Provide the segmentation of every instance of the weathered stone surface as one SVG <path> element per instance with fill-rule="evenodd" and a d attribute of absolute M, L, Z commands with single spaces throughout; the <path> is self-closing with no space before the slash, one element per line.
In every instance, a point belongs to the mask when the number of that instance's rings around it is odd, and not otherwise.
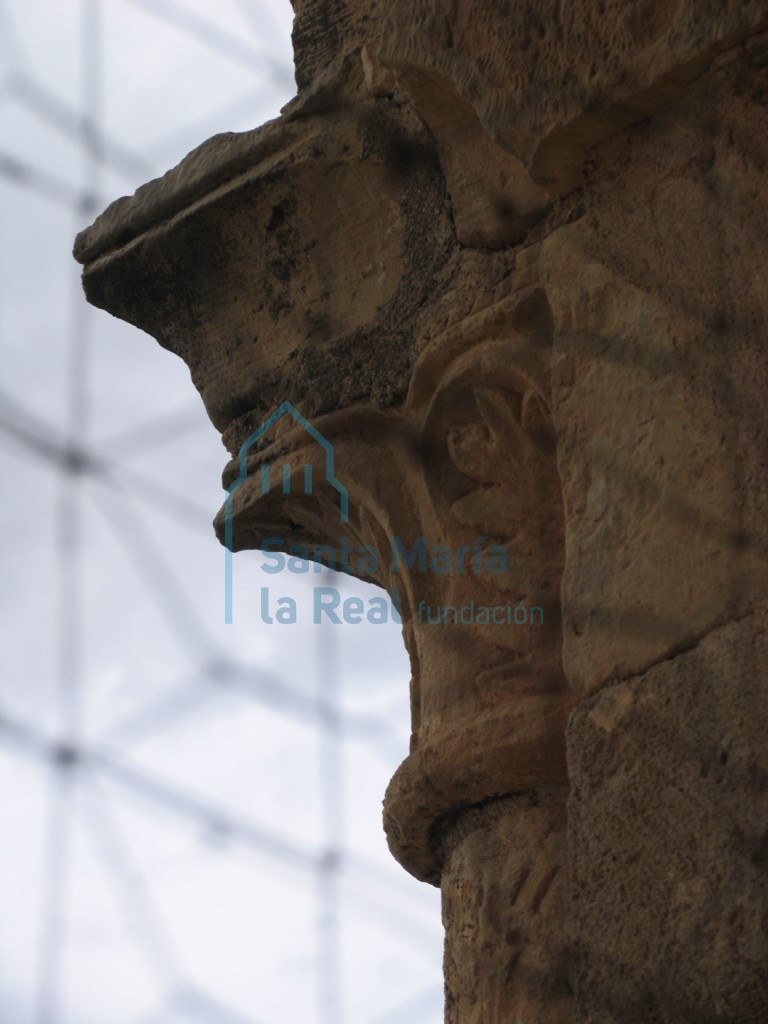
<path fill-rule="evenodd" d="M 469 4 L 456 0 L 431 0 L 417 5 L 401 0 L 387 5 L 381 28 L 381 53 L 387 60 L 436 69 L 444 73 L 475 108 L 489 135 L 518 156 L 535 180 L 559 191 L 572 187 L 581 178 L 581 163 L 588 147 L 652 113 L 708 69 L 719 53 L 768 27 L 768 12 L 761 0 L 742 0 L 724 5 L 714 0 L 643 0 L 633 4 L 622 0 L 583 0 L 565 5 L 556 0 Z"/>
<path fill-rule="evenodd" d="M 444 863 L 442 886 L 443 919 L 445 930 L 446 1023 L 451 1024 L 485 1024 L 488 1020 L 564 1024 L 572 1020 L 571 943 L 565 922 L 568 918 L 568 867 L 565 837 L 565 792 L 546 788 L 540 791 L 519 794 L 468 812 L 444 826 L 442 844 Z"/>
<path fill-rule="evenodd" d="M 295 72 L 297 84 L 300 90 L 310 85 L 315 77 L 340 56 L 362 46 L 375 31 L 378 5 L 372 0 L 291 0 L 295 15 L 292 37 L 295 56 Z"/>
<path fill-rule="evenodd" d="M 385 406 L 405 396 L 415 355 L 414 322 L 435 286 L 435 276 L 448 258 L 451 234 L 443 180 L 431 140 L 416 117 L 390 100 L 353 109 L 265 126 L 259 138 L 217 137 L 187 158 L 191 180 L 179 169 L 139 195 L 139 204 L 117 204 L 79 240 L 77 255 L 90 261 L 83 280 L 89 300 L 142 327 L 186 360 L 214 424 L 223 432 L 233 455 L 271 409 L 288 398 L 310 416 L 366 399 Z M 218 159 L 238 172 L 223 182 L 212 168 Z M 239 163 L 247 151 L 252 162 L 245 171 Z"/>
<path fill-rule="evenodd" d="M 685 1024 L 694 1022 L 763 1024 L 768 1004 L 768 680 L 765 671 L 768 645 L 764 613 L 716 628 L 695 648 L 656 666 L 643 675 L 612 686 L 579 706 L 567 730 L 572 791 L 569 806 L 573 923 L 577 957 L 577 1019 L 585 1024 Z"/>
<path fill-rule="evenodd" d="M 375 568 L 353 558 L 347 569 L 396 593 L 411 661 L 412 749 L 387 790 L 384 824 L 393 854 L 416 876 L 443 886 L 448 1014 L 454 1024 L 745 1022 L 768 1020 L 764 808 L 765 650 L 762 613 L 768 581 L 768 262 L 765 176 L 768 165 L 768 11 L 764 2 L 498 3 L 296 0 L 297 96 L 278 119 L 255 132 L 209 140 L 163 179 L 112 206 L 77 242 L 88 299 L 150 332 L 184 359 L 232 458 L 223 477 L 232 492 L 234 549 L 258 546 L 271 533 L 316 550 L 348 538 L 378 555 Z M 506 570 L 392 568 L 391 539 L 453 551 L 503 545 L 510 558 Z M 290 416 L 250 446 L 252 432 L 287 398 L 333 443 L 338 474 L 349 491 L 349 522 L 340 521 L 338 493 L 323 476 L 324 456 Z M 424 609 L 540 605 L 542 625 L 425 620 Z M 260 485 L 260 472 L 288 463 L 290 493 Z M 304 495 L 299 472 L 311 464 L 317 488 Z"/>
<path fill-rule="evenodd" d="M 714 0 L 641 0 L 635 4 L 620 0 L 583 0 L 563 6 L 558 0 L 468 3 L 459 0 L 427 0 L 418 4 L 396 0 L 379 9 L 368 0 L 295 0 L 298 84 L 304 88 L 335 59 L 369 41 L 383 61 L 408 76 L 409 69 L 442 82 L 447 94 L 456 91 L 473 107 L 488 136 L 517 156 L 534 180 L 561 193 L 580 181 L 584 153 L 599 141 L 652 114 L 716 64 L 729 49 L 738 48 L 768 27 L 768 10 L 760 0 L 739 0 L 725 5 Z"/>
<path fill-rule="evenodd" d="M 768 208 L 755 198 L 763 193 L 768 151 L 765 71 L 745 79 L 742 66 L 733 65 L 692 86 L 687 94 L 630 137 L 597 150 L 582 219 L 550 235 L 542 245 L 541 266 L 554 316 L 553 404 L 566 515 L 566 562 L 562 585 L 564 613 L 564 667 L 572 686 L 583 693 L 612 679 L 629 677 L 691 644 L 715 625 L 744 612 L 756 590 L 766 587 L 768 436 L 766 325 L 768 321 Z"/>

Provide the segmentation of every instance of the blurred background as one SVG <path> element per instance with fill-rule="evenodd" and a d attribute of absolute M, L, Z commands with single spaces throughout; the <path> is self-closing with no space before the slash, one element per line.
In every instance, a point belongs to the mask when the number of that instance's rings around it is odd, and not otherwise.
<path fill-rule="evenodd" d="M 219 481 L 227 456 L 182 363 L 140 332 L 86 305 L 71 252 L 74 235 L 111 201 L 171 167 L 215 132 L 248 130 L 275 116 L 293 94 L 289 0 L 0 0 L 0 458 L 5 493 L 0 508 L 3 553 L 0 700 L 0 1024 L 437 1024 L 442 1018 L 441 933 L 438 891 L 416 882 L 391 859 L 381 827 L 381 801 L 388 779 L 408 751 L 408 670 L 398 625 L 311 625 L 311 587 L 329 580 L 313 574 L 272 577 L 272 590 L 295 597 L 301 611 L 296 625 L 264 624 L 259 613 L 260 553 L 235 557 L 235 622 L 224 626 L 223 550 L 213 536 L 211 520 L 224 498 Z M 345 594 L 375 592 L 342 576 L 333 578 Z"/>

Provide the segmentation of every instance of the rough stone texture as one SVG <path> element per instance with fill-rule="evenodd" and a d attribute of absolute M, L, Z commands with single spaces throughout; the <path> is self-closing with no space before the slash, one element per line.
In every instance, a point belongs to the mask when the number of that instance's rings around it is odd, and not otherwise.
<path fill-rule="evenodd" d="M 738 0 L 724 5 L 716 0 L 603 0 L 579 0 L 564 5 L 560 0 L 532 0 L 468 4 L 460 0 L 428 0 L 417 5 L 406 0 L 387 3 L 382 22 L 381 52 L 389 60 L 441 70 L 473 105 L 489 135 L 518 156 L 535 180 L 561 191 L 579 181 L 584 153 L 594 143 L 649 115 L 709 68 L 719 53 L 768 26 L 768 10 L 760 0 Z"/>
<path fill-rule="evenodd" d="M 562 192 L 580 181 L 584 155 L 593 144 L 650 115 L 716 64 L 722 53 L 768 28 L 768 10 L 762 0 L 733 0 L 725 5 L 717 0 L 578 0 L 564 5 L 560 0 L 534 0 L 470 3 L 460 0 L 393 0 L 377 7 L 368 0 L 298 0 L 296 29 L 301 45 L 297 62 L 297 81 L 306 87 L 331 63 L 365 42 L 404 77 L 430 75 L 436 89 L 461 96 L 472 107 L 488 136 L 517 157 L 534 181 Z"/>
<path fill-rule="evenodd" d="M 414 320 L 434 286 L 434 277 L 448 257 L 451 234 L 442 178 L 434 149 L 420 122 L 390 99 L 356 109 L 302 117 L 300 132 L 294 122 L 274 122 L 246 141 L 236 136 L 218 137 L 189 156 L 190 180 L 177 170 L 140 195 L 138 204 L 115 205 L 76 249 L 79 257 L 90 261 L 85 281 L 90 300 L 141 326 L 186 360 L 214 424 L 223 432 L 233 454 L 275 405 L 288 398 L 310 416 L 366 398 L 384 406 L 404 397 L 414 357 Z M 215 168 L 217 160 L 238 169 L 233 178 L 221 182 Z M 109 257 L 116 240 L 126 240 L 116 260 Z M 242 172 L 240 161 L 247 152 L 255 165 Z M 338 254 L 332 261 L 321 255 L 330 248 Z M 150 216 L 159 218 L 146 231 Z M 202 199 L 197 193 L 212 185 Z"/>
<path fill-rule="evenodd" d="M 583 218 L 545 239 L 541 258 L 554 315 L 553 396 L 567 524 L 566 565 L 562 583 L 564 611 L 564 667 L 571 683 L 580 693 L 637 672 L 692 643 L 715 625 L 745 611 L 755 590 L 766 583 L 765 555 L 768 550 L 768 432 L 766 334 L 768 319 L 768 212 L 763 197 L 768 154 L 767 72 L 748 73 L 736 62 L 701 81 L 649 123 L 595 151 Z"/>
<path fill-rule="evenodd" d="M 763 1024 L 768 1006 L 768 749 L 768 700 L 766 616 L 760 614 L 715 629 L 695 648 L 653 667 L 649 672 L 606 689 L 578 707 L 567 729 L 572 790 L 569 809 L 573 914 L 577 955 L 577 1020 L 590 1024 L 678 1024 L 681 1020 L 721 1024 Z"/>
<path fill-rule="evenodd" d="M 571 940 L 563 924 L 568 914 L 568 863 L 564 829 L 565 821 L 564 792 L 547 790 L 524 793 L 470 811 L 444 827 L 442 901 L 446 941 L 444 961 L 447 993 L 446 1024 L 484 1024 L 488 1021 L 517 1021 L 535 1024 L 566 1024 L 572 1020 Z"/>
<path fill-rule="evenodd" d="M 295 56 L 295 78 L 300 90 L 310 85 L 314 77 L 342 54 L 362 45 L 370 38 L 372 26 L 376 19 L 376 3 L 372 0 L 297 0 L 291 0 L 295 15 L 292 37 Z"/>
<path fill-rule="evenodd" d="M 768 260 L 765 179 L 768 162 L 768 4 L 759 2 L 581 0 L 571 4 L 296 0 L 297 96 L 278 119 L 253 132 L 210 139 L 161 180 L 114 204 L 75 243 L 89 300 L 149 332 L 184 359 L 232 458 L 223 477 L 232 489 L 233 547 L 248 548 L 275 534 L 315 549 L 347 538 L 378 553 L 378 567 L 353 558 L 347 570 L 397 593 L 411 665 L 412 748 L 386 792 L 384 820 L 391 851 L 410 872 L 444 890 L 448 1021 L 458 1024 L 748 1023 L 768 1019 L 764 780 L 766 653 L 761 622 L 768 583 Z M 421 535 L 428 547 L 505 546 L 508 572 L 393 570 L 388 557 L 393 536 L 410 546 Z M 322 482 L 325 455 L 289 416 L 250 446 L 251 433 L 287 398 L 333 443 L 338 474 L 350 491 L 350 522 L 340 523 L 338 493 L 329 481 L 304 495 L 298 471 L 309 462 Z M 543 626 L 423 622 L 421 607 L 540 604 Z M 290 463 L 291 494 L 261 489 L 259 472 Z"/>

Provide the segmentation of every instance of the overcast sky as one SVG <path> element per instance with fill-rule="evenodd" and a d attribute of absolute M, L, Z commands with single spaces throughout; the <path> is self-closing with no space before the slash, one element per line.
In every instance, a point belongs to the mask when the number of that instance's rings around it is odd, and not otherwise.
<path fill-rule="evenodd" d="M 275 116 L 293 93 L 290 36 L 292 14 L 287 0 L 0 0 L 0 457 L 5 485 L 0 512 L 3 550 L 0 720 L 0 1024 L 180 1024 L 195 1021 L 265 1024 L 436 1024 L 442 1019 L 441 936 L 438 892 L 411 879 L 389 856 L 381 827 L 381 801 L 388 779 L 407 752 L 409 671 L 397 625 L 313 626 L 307 613 L 292 627 L 261 623 L 258 602 L 263 556 L 253 551 L 235 557 L 235 622 L 223 624 L 223 554 L 210 523 L 222 501 L 221 474 L 227 456 L 182 363 L 139 331 L 85 305 L 71 251 L 74 234 L 111 201 L 173 166 L 194 146 L 218 131 L 250 129 Z M 320 730 L 314 704 L 320 691 L 343 709 L 344 738 Z M 317 577 L 286 574 L 271 585 L 307 609 Z M 329 832 L 343 850 L 339 870 L 320 873 L 314 865 L 328 850 Z M 340 985 L 334 983 L 334 913 L 340 937 Z M 375 592 L 344 579 L 346 594 Z"/>

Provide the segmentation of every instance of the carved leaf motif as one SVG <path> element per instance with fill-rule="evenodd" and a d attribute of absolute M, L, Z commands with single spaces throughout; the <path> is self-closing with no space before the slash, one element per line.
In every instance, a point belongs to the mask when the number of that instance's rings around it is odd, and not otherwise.
<path fill-rule="evenodd" d="M 543 482 L 550 474 L 551 467 L 546 465 L 551 434 L 547 412 L 540 398 L 531 390 L 521 393 L 508 389 L 480 387 L 473 394 L 481 422 L 457 424 L 447 430 L 447 444 L 449 455 L 455 467 L 466 476 L 485 486 L 474 489 L 454 502 L 451 507 L 452 514 L 462 525 L 475 527 L 485 532 L 510 538 L 515 536 L 520 525 L 541 514 L 544 509 L 538 508 Z"/>

